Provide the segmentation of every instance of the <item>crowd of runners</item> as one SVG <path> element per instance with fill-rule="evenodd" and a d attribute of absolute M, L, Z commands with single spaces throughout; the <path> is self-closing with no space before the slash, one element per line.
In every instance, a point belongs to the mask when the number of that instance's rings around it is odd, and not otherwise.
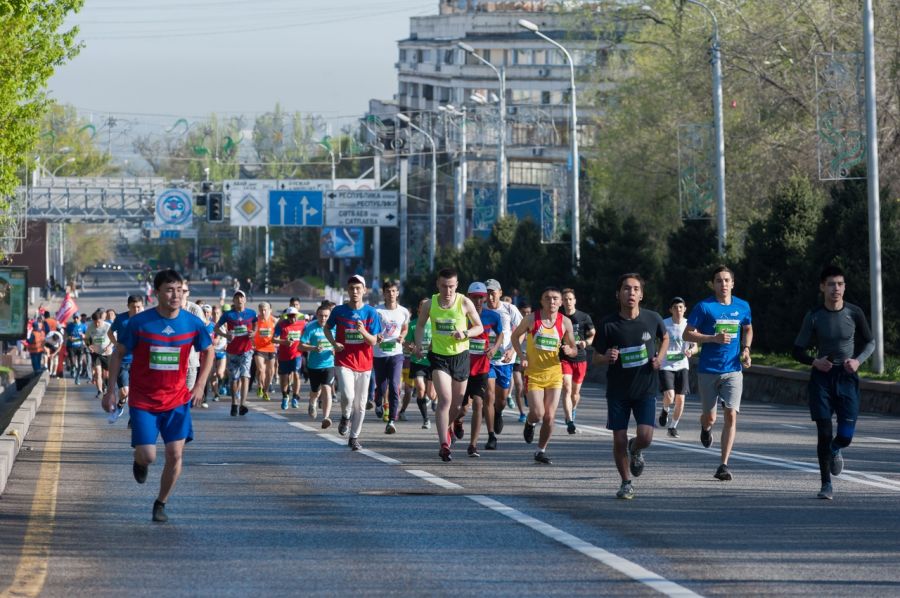
<path fill-rule="evenodd" d="M 552 465 L 548 450 L 561 402 L 566 433 L 578 434 L 577 411 L 588 365 L 606 365 L 607 428 L 613 432 L 613 458 L 622 482 L 615 496 L 626 500 L 635 496 L 634 480 L 645 471 L 644 451 L 651 445 L 657 425 L 677 439 L 690 385 L 690 359 L 698 353 L 696 385 L 700 400 L 700 444 L 710 448 L 719 405 L 724 419 L 719 438 L 720 463 L 713 476 L 725 482 L 734 479 L 729 463 L 742 396 L 742 370 L 750 366 L 753 329 L 750 305 L 732 294 L 735 275 L 722 265 L 709 277 L 713 294 L 691 306 L 680 296 L 670 300 L 667 318 L 642 306 L 644 281 L 638 273 L 624 273 L 616 283 L 617 310 L 596 321 L 577 307 L 576 291 L 548 286 L 533 309 L 515 307 L 497 279 L 470 282 L 463 294 L 456 271 L 444 268 L 437 273 L 436 292 L 408 309 L 398 303 L 400 288 L 395 281 L 382 284 L 383 302 L 374 307 L 365 300 L 370 292 L 362 275 L 347 279 L 345 303 L 322 302 L 310 315 L 301 314 L 299 298 L 276 310 L 266 301 L 251 309 L 244 291 L 235 291 L 229 305 L 191 301 L 189 283 L 173 270 L 158 272 L 153 283 L 157 307 L 144 311 L 144 297 L 130 296 L 126 312 L 77 317 L 65 327 L 68 369 L 76 380 L 91 378 L 113 423 L 129 408 L 136 481 L 144 483 L 161 434 L 167 455 L 152 519 L 166 521 L 165 504 L 180 473 L 183 445 L 192 439 L 191 406 L 208 407 L 210 400 L 230 399 L 230 416 L 246 416 L 252 385 L 259 401 L 280 400 L 281 410 L 302 409 L 325 430 L 335 426 L 353 452 L 361 449 L 367 411 L 379 422 L 378 433 L 397 434 L 407 421 L 435 431 L 438 458 L 449 463 L 468 432 L 465 455 L 471 459 L 501 448 L 497 437 L 504 431 L 504 410 L 513 410 L 524 442 L 535 445 L 534 462 Z M 820 498 L 832 499 L 831 477 L 843 468 L 842 450 L 851 443 L 859 406 L 857 368 L 874 352 L 874 340 L 860 308 L 843 302 L 844 273 L 832 266 L 822 272 L 823 305 L 809 312 L 796 339 L 795 357 L 811 366 L 810 409 L 819 431 Z M 627 437 L 632 419 L 637 431 Z"/>

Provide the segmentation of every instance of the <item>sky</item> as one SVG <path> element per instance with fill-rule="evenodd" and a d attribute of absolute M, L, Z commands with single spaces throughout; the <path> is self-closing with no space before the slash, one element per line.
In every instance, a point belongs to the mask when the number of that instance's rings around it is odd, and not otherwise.
<path fill-rule="evenodd" d="M 48 83 L 50 96 L 61 103 L 74 105 L 81 114 L 103 116 L 109 114 L 178 119 L 204 118 L 212 113 L 252 115 L 272 110 L 278 102 L 285 110 L 317 114 L 336 121 L 358 117 L 367 110 L 369 98 L 390 99 L 396 92 L 397 41 L 409 35 L 409 16 L 437 14 L 439 0 L 86 0 L 84 8 L 67 22 L 80 28 L 78 38 L 84 46 L 77 58 L 60 67 Z"/>

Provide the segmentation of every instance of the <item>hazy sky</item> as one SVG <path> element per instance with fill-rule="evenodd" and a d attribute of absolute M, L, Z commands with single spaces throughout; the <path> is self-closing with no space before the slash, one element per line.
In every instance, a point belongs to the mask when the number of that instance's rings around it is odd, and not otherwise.
<path fill-rule="evenodd" d="M 53 99 L 76 106 L 81 113 L 155 115 L 191 118 L 230 113 L 252 114 L 271 110 L 278 102 L 287 110 L 315 113 L 330 118 L 358 116 L 365 112 L 369 98 L 391 98 L 396 91 L 397 41 L 409 35 L 409 16 L 437 14 L 438 0 L 87 0 L 82 11 L 69 21 L 80 26 L 79 39 L 85 44 L 79 56 L 59 69 L 48 85 Z"/>

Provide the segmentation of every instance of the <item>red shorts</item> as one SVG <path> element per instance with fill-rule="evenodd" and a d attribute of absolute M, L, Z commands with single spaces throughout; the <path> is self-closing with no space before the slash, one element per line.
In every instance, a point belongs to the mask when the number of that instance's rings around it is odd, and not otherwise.
<path fill-rule="evenodd" d="M 561 360 L 562 371 L 563 375 L 571 375 L 573 382 L 579 384 L 583 383 L 586 374 L 587 366 L 587 361 L 577 362 L 572 362 Z"/>

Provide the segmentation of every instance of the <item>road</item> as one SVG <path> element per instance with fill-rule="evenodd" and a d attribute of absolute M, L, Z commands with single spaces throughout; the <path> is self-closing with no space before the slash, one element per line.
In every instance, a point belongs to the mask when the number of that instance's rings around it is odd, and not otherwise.
<path fill-rule="evenodd" d="M 678 440 L 657 433 L 633 501 L 616 500 L 618 481 L 612 461 L 610 435 L 605 429 L 604 388 L 589 386 L 578 415 L 582 433 L 571 437 L 560 424 L 549 447 L 553 466 L 536 465 L 511 414 L 496 452 L 483 450 L 480 460 L 465 457 L 465 442 L 456 445 L 452 464 L 438 460 L 435 432 L 422 430 L 415 416 L 390 437 L 370 416 L 360 437 L 367 451 L 352 453 L 333 427 L 323 433 L 301 409 L 281 412 L 279 402 L 256 402 L 246 418 L 230 418 L 226 402 L 194 413 L 196 440 L 187 447 L 184 473 L 169 504 L 167 525 L 149 521 L 161 467 L 154 464 L 145 487 L 132 480 L 129 435 L 123 422 L 109 425 L 90 388 L 54 379 L 0 503 L 0 592 L 12 583 L 17 595 L 171 596 L 318 595 L 558 595 L 795 596 L 900 595 L 900 521 L 900 420 L 862 415 L 853 445 L 845 451 L 846 470 L 835 482 L 835 501 L 816 500 L 815 428 L 804 409 L 746 401 L 739 420 L 732 483 L 714 480 L 719 446 L 704 450 L 698 442 L 698 401 L 690 399 Z"/>

